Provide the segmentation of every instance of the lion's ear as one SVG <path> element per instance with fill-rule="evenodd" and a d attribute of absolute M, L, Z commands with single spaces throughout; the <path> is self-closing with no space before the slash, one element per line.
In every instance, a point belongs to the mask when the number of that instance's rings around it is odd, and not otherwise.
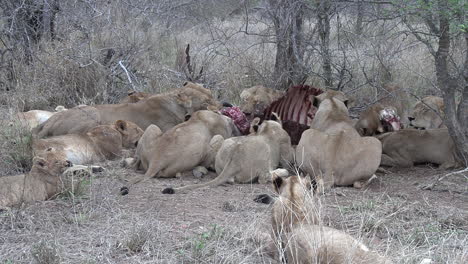
<path fill-rule="evenodd" d="M 281 187 L 283 185 L 284 181 L 281 177 L 278 176 L 273 174 L 274 175 L 273 178 L 273 185 L 275 190 L 279 195 Z"/>
<path fill-rule="evenodd" d="M 346 107 L 347 108 L 348 108 L 349 100 L 344 100 L 343 102 Z"/>
<path fill-rule="evenodd" d="M 190 83 L 187 81 L 185 82 L 184 82 L 183 86 L 186 86 Z"/>
<path fill-rule="evenodd" d="M 38 157 L 34 157 L 33 160 L 33 164 L 42 168 L 45 167 L 46 163 L 46 160 L 42 158 Z"/>
<path fill-rule="evenodd" d="M 123 120 L 118 120 L 115 122 L 115 126 L 117 130 L 121 131 L 125 131 L 127 128 L 127 122 Z"/>
<path fill-rule="evenodd" d="M 270 116 L 270 119 L 273 121 L 275 121 L 281 124 L 282 124 L 282 122 L 280 118 L 276 112 L 272 112 Z"/>
<path fill-rule="evenodd" d="M 289 174 L 289 172 L 285 169 L 277 169 L 275 170 L 270 172 L 272 179 L 273 185 L 275 189 L 275 190 L 279 195 L 281 187 L 284 183 L 283 177 L 287 177 Z"/>
<path fill-rule="evenodd" d="M 316 96 L 312 95 L 310 95 L 309 99 L 314 107 L 318 108 L 319 106 L 319 100 Z"/>
<path fill-rule="evenodd" d="M 136 93 L 137 92 L 133 90 L 129 90 L 131 91 L 128 91 L 127 95 L 130 96 Z"/>
<path fill-rule="evenodd" d="M 251 127 L 250 132 L 252 133 L 256 133 L 258 132 L 259 126 L 261 119 L 259 117 L 255 117 L 257 118 L 254 118 L 251 124 Z"/>

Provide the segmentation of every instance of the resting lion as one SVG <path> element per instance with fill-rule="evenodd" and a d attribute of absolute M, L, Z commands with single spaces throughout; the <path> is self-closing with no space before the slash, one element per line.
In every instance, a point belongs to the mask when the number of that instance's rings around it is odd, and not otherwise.
<path fill-rule="evenodd" d="M 136 103 L 114 104 L 87 106 L 75 108 L 56 114 L 40 126 L 35 131 L 38 138 L 68 134 L 85 132 L 98 125 L 107 125 L 121 119 L 130 121 L 138 125 L 140 128 L 145 129 L 151 124 L 155 124 L 164 132 L 185 120 L 185 116 L 195 111 L 212 107 L 218 108 L 219 104 L 215 101 L 208 90 L 202 87 L 195 88 L 191 87 L 184 87 L 165 94 L 155 95 Z"/>
<path fill-rule="evenodd" d="M 443 128 L 445 127 L 443 120 L 444 116 L 444 102 L 441 97 L 433 96 L 429 96 L 424 98 L 415 105 L 411 116 L 408 118 L 410 122 L 410 126 L 420 129 Z"/>
<path fill-rule="evenodd" d="M 10 126 L 12 126 L 16 123 L 23 127 L 27 128 L 28 130 L 32 130 L 46 121 L 52 116 L 57 113 L 60 112 L 67 110 L 66 108 L 60 105 L 55 108 L 55 112 L 46 111 L 42 110 L 32 110 L 25 112 L 20 112 L 16 114 L 14 118 L 16 119 L 11 122 L 10 121 Z"/>
<path fill-rule="evenodd" d="M 356 263 L 363 264 L 390 264 L 393 262 L 375 252 L 370 251 L 365 245 L 343 231 L 328 227 L 319 224 L 319 218 L 311 183 L 309 177 L 291 176 L 283 178 L 272 171 L 274 189 L 280 195 L 272 207 L 272 238 L 280 259 L 283 263 L 308 264 L 312 263 L 321 264 L 327 264 L 331 263 L 338 264 Z"/>
<path fill-rule="evenodd" d="M 241 92 L 240 97 L 241 101 L 240 108 L 246 115 L 250 120 L 258 116 L 263 116 L 264 111 L 270 104 L 284 95 L 283 91 L 276 90 L 259 85 L 246 89 Z"/>
<path fill-rule="evenodd" d="M 35 157 L 33 160 L 33 165 L 31 170 L 28 174 L 0 177 L 0 208 L 3 208 L 13 206 L 23 202 L 39 201 L 49 199 L 62 191 L 60 180 L 60 175 L 64 172 L 66 168 L 71 167 L 72 163 L 65 158 L 50 152 L 51 153 L 44 153 L 44 157 Z"/>
<path fill-rule="evenodd" d="M 121 155 L 122 148 L 133 148 L 137 146 L 139 140 L 143 134 L 143 130 L 133 123 L 128 121 L 119 120 L 111 125 L 102 125 L 95 127 L 86 133 L 78 134 L 71 134 L 53 137 L 45 139 L 38 139 L 33 141 L 33 153 L 38 154 L 46 150 L 51 150 L 64 157 L 74 164 L 86 164 L 115 158 Z"/>
<path fill-rule="evenodd" d="M 177 173 L 181 173 L 190 170 L 199 165 L 210 167 L 213 163 L 215 154 L 218 150 L 213 148 L 221 145 L 216 141 L 219 141 L 219 137 L 214 138 L 216 134 L 224 138 L 228 138 L 232 136 L 240 134 L 232 121 L 229 117 L 207 110 L 202 110 L 194 113 L 189 120 L 174 127 L 162 135 L 157 127 L 151 126 L 145 132 L 142 137 L 142 142 L 137 149 L 137 160 L 136 165 L 146 171 L 145 175 L 132 180 L 130 184 L 135 184 L 142 180 L 154 177 L 161 178 L 168 178 L 175 177 Z"/>
<path fill-rule="evenodd" d="M 382 154 L 381 165 L 387 166 L 410 167 L 418 163 L 430 163 L 439 164 L 444 169 L 455 167 L 459 166 L 454 144 L 446 128 L 419 130 L 411 129 L 406 129 L 394 132 L 383 134 L 377 137 L 382 143 L 383 149 Z"/>
<path fill-rule="evenodd" d="M 377 138 L 369 137 L 361 137 L 354 128 L 344 104 L 339 100 L 332 98 L 322 102 L 312 123 L 311 128 L 304 132 L 296 149 L 296 163 L 298 167 L 317 179 L 321 191 L 325 191 L 334 185 L 343 186 L 352 185 L 357 188 L 362 188 L 361 182 L 369 180 L 374 174 L 379 167 L 382 150 L 382 146 Z"/>
<path fill-rule="evenodd" d="M 218 177 L 209 182 L 176 188 L 165 188 L 162 193 L 172 194 L 176 192 L 180 192 L 204 187 L 220 185 L 226 183 L 250 183 L 258 180 L 259 184 L 264 184 L 271 179 L 269 171 L 277 168 L 281 163 L 285 168 L 292 159 L 293 150 L 291 146 L 290 138 L 286 131 L 282 129 L 280 121 L 265 121 L 259 125 L 260 120 L 258 117 L 253 120 L 252 127 L 252 132 L 249 136 L 236 137 L 224 140 L 224 141 L 216 156 L 215 166 Z"/>

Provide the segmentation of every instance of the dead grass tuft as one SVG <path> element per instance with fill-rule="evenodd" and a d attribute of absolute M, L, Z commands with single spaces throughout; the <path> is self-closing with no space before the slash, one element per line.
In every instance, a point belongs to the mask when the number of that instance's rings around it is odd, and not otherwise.
<path fill-rule="evenodd" d="M 5 120 L 0 121 L 0 142 L 1 146 L 0 153 L 0 175 L 8 175 L 29 172 L 32 166 L 32 135 L 28 128 L 27 128 L 22 125 L 15 122 L 10 123 Z"/>
<path fill-rule="evenodd" d="M 57 249 L 56 245 L 46 241 L 41 241 L 37 244 L 32 246 L 31 253 L 36 263 L 41 264 L 57 264 L 61 263 L 60 256 Z"/>

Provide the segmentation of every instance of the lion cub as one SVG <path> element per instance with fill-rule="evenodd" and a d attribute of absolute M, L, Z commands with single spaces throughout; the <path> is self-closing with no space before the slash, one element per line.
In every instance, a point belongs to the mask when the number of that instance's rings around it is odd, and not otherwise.
<path fill-rule="evenodd" d="M 332 228 L 319 225 L 319 221 L 315 200 L 312 190 L 312 184 L 309 177 L 291 176 L 287 178 L 280 177 L 277 169 L 271 173 L 273 180 L 274 189 L 279 195 L 272 207 L 272 236 L 279 251 L 283 263 L 312 264 L 340 264 L 345 263 L 368 264 L 390 264 L 392 261 L 376 253 L 371 251 L 363 244 L 345 232 Z"/>

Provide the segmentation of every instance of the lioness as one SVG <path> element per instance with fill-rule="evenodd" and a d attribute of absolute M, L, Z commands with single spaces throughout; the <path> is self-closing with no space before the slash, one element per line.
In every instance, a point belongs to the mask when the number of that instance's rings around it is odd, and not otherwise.
<path fill-rule="evenodd" d="M 264 121 L 261 125 L 258 117 L 252 121 L 252 132 L 249 136 L 236 137 L 224 140 L 224 141 L 216 156 L 215 166 L 218 177 L 209 182 L 176 188 L 165 188 L 162 193 L 172 194 L 176 192 L 191 190 L 203 187 L 214 186 L 220 185 L 226 183 L 250 183 L 257 180 L 261 185 L 271 179 L 269 172 L 278 167 L 280 163 L 285 167 L 288 166 L 288 162 L 292 160 L 293 148 L 292 150 L 290 139 L 286 131 L 282 129 L 280 121 Z"/>
<path fill-rule="evenodd" d="M 61 192 L 60 175 L 64 172 L 67 167 L 71 167 L 73 164 L 64 157 L 58 156 L 52 152 L 48 152 L 42 157 L 35 157 L 33 160 L 33 165 L 31 170 L 28 174 L 0 177 L 0 208 L 13 206 L 22 202 L 27 202 L 44 200 L 48 199 Z"/>
<path fill-rule="evenodd" d="M 251 120 L 255 117 L 263 116 L 265 110 L 270 104 L 284 95 L 284 91 L 276 90 L 259 85 L 243 90 L 240 95 L 241 102 L 240 109 L 245 113 L 247 117 Z"/>
<path fill-rule="evenodd" d="M 433 163 L 441 165 L 441 168 L 445 169 L 458 166 L 457 157 L 454 144 L 446 128 L 419 130 L 411 129 L 406 129 L 394 132 L 383 134 L 377 137 L 382 143 L 383 149 L 382 154 L 381 165 L 388 166 L 410 167 L 417 163 Z"/>
<path fill-rule="evenodd" d="M 198 89 L 187 87 L 188 88 L 176 89 L 168 94 L 155 95 L 136 103 L 125 103 L 125 104 L 86 106 L 72 109 L 56 114 L 36 129 L 36 133 L 38 138 L 75 133 L 82 133 L 98 125 L 103 125 L 110 124 L 120 119 L 130 121 L 138 125 L 140 128 L 145 129 L 151 124 L 155 124 L 164 132 L 185 120 L 185 116 L 195 111 L 211 107 L 218 108 L 219 104 L 210 96 L 206 92 L 202 92 Z"/>
<path fill-rule="evenodd" d="M 326 264 L 332 263 L 337 264 L 353 263 L 366 264 L 389 264 L 393 262 L 375 252 L 370 251 L 366 246 L 345 232 L 332 228 L 320 225 L 317 208 L 315 206 L 315 198 L 311 189 L 311 183 L 308 177 L 304 178 L 297 176 L 291 176 L 284 179 L 272 171 L 274 189 L 280 196 L 273 205 L 272 210 L 272 238 L 278 249 L 282 263 L 311 264 L 309 263 Z"/>
<path fill-rule="evenodd" d="M 420 129 L 442 128 L 446 126 L 443 124 L 444 113 L 444 102 L 441 97 L 433 96 L 429 96 L 424 98 L 420 101 L 415 104 L 412 115 L 408 118 L 410 122 L 410 126 Z"/>
<path fill-rule="evenodd" d="M 145 132 L 142 138 L 142 143 L 137 149 L 137 165 L 146 170 L 145 175 L 132 180 L 131 183 L 134 184 L 146 178 L 156 177 L 159 178 L 168 178 L 175 177 L 177 173 L 181 173 L 189 170 L 199 165 L 209 167 L 213 164 L 214 158 L 217 149 L 212 149 L 212 147 L 221 145 L 213 141 L 214 135 L 219 135 L 223 138 L 228 138 L 234 135 L 241 135 L 229 117 L 207 110 L 202 110 L 194 113 L 189 120 L 174 127 L 165 133 L 159 136 L 160 132 L 156 127 L 150 127 L 151 130 Z M 151 140 L 151 144 L 145 143 Z M 215 137 L 215 141 L 220 140 Z"/>
<path fill-rule="evenodd" d="M 358 131 L 361 136 L 371 136 L 391 131 L 396 131 L 400 130 L 402 126 L 400 121 L 400 117 L 397 115 L 397 111 L 395 107 L 391 106 L 384 106 L 380 103 L 376 103 L 370 107 L 360 114 L 360 118 L 355 125 L 356 130 Z"/>
<path fill-rule="evenodd" d="M 402 88 L 393 84 L 386 84 L 382 89 L 385 93 L 379 101 L 361 113 L 358 121 L 355 126 L 356 130 L 363 136 L 372 136 L 374 135 L 392 131 L 397 131 L 408 126 L 408 96 Z"/>
<path fill-rule="evenodd" d="M 49 118 L 58 112 L 64 111 L 68 109 L 60 105 L 55 108 L 56 112 L 52 112 L 43 110 L 32 110 L 25 112 L 20 112 L 15 115 L 15 120 L 11 121 L 9 126 L 13 126 L 15 122 L 22 126 L 28 128 L 26 129 L 31 130 L 48 120 Z"/>
<path fill-rule="evenodd" d="M 315 118 L 310 128 L 304 132 L 296 149 L 296 164 L 303 170 L 310 175 L 316 178 L 321 191 L 325 191 L 334 185 L 343 186 L 352 185 L 357 188 L 362 188 L 361 181 L 366 181 L 372 177 L 379 166 L 382 150 L 382 146 L 377 139 L 370 137 L 361 137 L 354 128 L 352 122 L 348 116 L 346 107 L 341 101 L 333 98 L 326 100 L 320 105 Z"/>
<path fill-rule="evenodd" d="M 139 140 L 143 134 L 143 130 L 133 123 L 128 121 L 118 120 L 113 125 L 102 125 L 95 127 L 86 133 L 78 134 L 71 134 L 36 140 L 33 141 L 33 152 L 38 154 L 46 150 L 51 150 L 66 158 L 75 164 L 86 164 L 116 158 L 121 154 L 122 148 L 132 148 L 136 147 Z"/>

